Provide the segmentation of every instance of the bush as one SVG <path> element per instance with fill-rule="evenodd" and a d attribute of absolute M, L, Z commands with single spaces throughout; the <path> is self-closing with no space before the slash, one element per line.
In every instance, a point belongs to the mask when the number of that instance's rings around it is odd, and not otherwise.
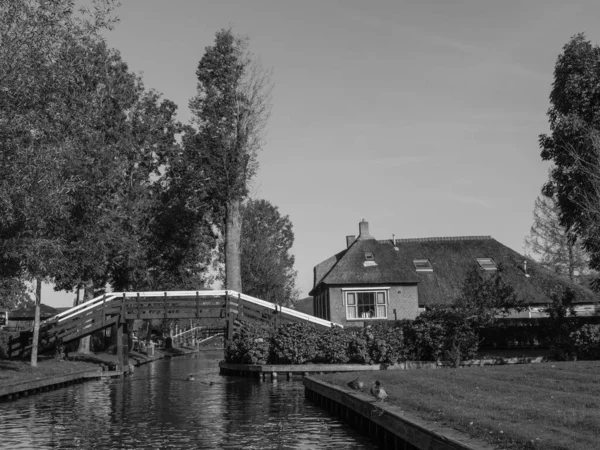
<path fill-rule="evenodd" d="M 315 362 L 329 363 L 334 364 L 342 364 L 350 362 L 349 351 L 350 343 L 354 335 L 346 329 L 344 329 L 337 327 L 334 327 L 318 331 L 317 351 Z"/>
<path fill-rule="evenodd" d="M 288 323 L 280 326 L 271 337 L 270 362 L 277 364 L 303 364 L 318 360 L 318 345 L 320 337 L 318 330 L 313 325 L 301 323 Z"/>
<path fill-rule="evenodd" d="M 405 340 L 405 350 L 407 359 L 415 361 L 435 361 L 443 359 L 445 350 L 446 332 L 445 327 L 440 323 L 423 320 L 419 320 L 411 323 L 406 323 L 403 328 Z"/>
<path fill-rule="evenodd" d="M 243 323 L 241 328 L 233 334 L 233 338 L 229 341 L 225 350 L 225 360 L 230 363 L 253 364 L 266 364 L 268 359 L 269 354 L 270 338 L 268 330 L 260 326 L 251 325 L 247 323 Z"/>
<path fill-rule="evenodd" d="M 364 329 L 363 334 L 368 356 L 368 364 L 396 364 L 398 361 L 406 359 L 406 353 L 404 345 L 403 332 L 402 327 L 389 327 L 383 324 L 377 324 Z"/>
<path fill-rule="evenodd" d="M 581 358 L 598 359 L 600 356 L 600 325 L 586 324 L 577 330 L 571 333 L 569 337 L 573 347 L 576 353 L 577 357 Z"/>

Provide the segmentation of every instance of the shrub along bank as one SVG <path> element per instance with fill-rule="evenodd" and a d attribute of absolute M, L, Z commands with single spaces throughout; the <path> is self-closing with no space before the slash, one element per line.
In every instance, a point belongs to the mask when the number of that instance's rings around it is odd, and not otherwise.
<path fill-rule="evenodd" d="M 310 324 L 290 323 L 274 328 L 264 327 L 246 323 L 234 333 L 225 350 L 225 360 L 230 363 L 255 364 L 306 364 L 310 363 L 351 364 L 394 364 L 404 361 L 448 361 L 457 366 L 461 360 L 474 358 L 482 341 L 482 334 L 486 335 L 486 343 L 493 348 L 493 333 L 486 333 L 484 328 L 454 328 L 434 314 L 429 314 L 412 321 L 402 321 L 375 324 L 365 328 L 317 328 Z M 570 333 L 566 342 L 560 342 L 569 351 L 561 355 L 583 359 L 598 359 L 600 355 L 600 325 L 580 322 Z M 503 336 L 499 334 L 499 342 L 503 342 Z M 542 321 L 537 327 L 546 326 Z M 552 347 L 551 340 L 546 343 Z"/>

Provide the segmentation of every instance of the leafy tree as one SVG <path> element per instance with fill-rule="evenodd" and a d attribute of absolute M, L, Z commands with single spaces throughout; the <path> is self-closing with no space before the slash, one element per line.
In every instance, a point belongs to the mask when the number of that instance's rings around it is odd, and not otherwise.
<path fill-rule="evenodd" d="M 0 159 L 0 239 L 2 261 L 3 277 L 47 278 L 60 265 L 65 242 L 54 230 L 68 219 L 68 210 L 72 200 L 71 193 L 81 182 L 77 174 L 68 174 L 64 171 L 72 162 L 72 157 L 81 143 L 80 124 L 86 117 L 86 112 L 77 101 L 85 88 L 91 67 L 89 58 L 81 57 L 103 45 L 99 30 L 112 26 L 111 1 L 97 2 L 95 11 L 76 16 L 71 0 L 52 1 L 16 0 L 0 2 L 0 144 L 2 148 Z"/>
<path fill-rule="evenodd" d="M 277 207 L 265 200 L 251 200 L 242 206 L 241 266 L 242 282 L 246 294 L 280 305 L 289 306 L 298 299 L 298 292 L 295 286 L 295 280 L 297 273 L 294 269 L 295 257 L 290 252 L 294 242 L 294 235 L 291 221 L 288 216 L 282 216 Z"/>
<path fill-rule="evenodd" d="M 569 353 L 572 352 L 570 335 L 577 328 L 577 324 L 568 318 L 577 316 L 573 302 L 576 294 L 570 289 L 566 289 L 551 293 L 552 302 L 544 310 L 548 315 L 548 334 L 551 338 L 551 347 L 557 359 L 564 359 L 569 357 Z"/>
<path fill-rule="evenodd" d="M 195 116 L 198 133 L 186 140 L 187 151 L 200 153 L 197 175 L 201 183 L 210 180 L 209 197 L 213 199 L 215 223 L 225 239 L 225 288 L 242 291 L 240 255 L 241 223 L 241 201 L 247 196 L 249 183 L 258 169 L 257 154 L 262 145 L 263 133 L 270 111 L 270 74 L 263 69 L 259 62 L 248 50 L 248 40 L 236 37 L 230 29 L 217 32 L 214 45 L 207 48 L 199 63 L 196 73 L 198 81 L 197 94 L 190 102 L 190 107 Z"/>
<path fill-rule="evenodd" d="M 551 105 L 548 111 L 550 134 L 540 135 L 541 159 L 554 163 L 549 172 L 549 180 L 544 186 L 542 191 L 546 196 L 554 198 L 558 206 L 560 223 L 577 237 L 590 257 L 590 267 L 597 270 L 600 268 L 600 210 L 598 206 L 600 198 L 600 162 L 598 148 L 600 125 L 600 48 L 591 44 L 582 33 L 572 37 L 564 47 L 556 62 L 550 100 Z"/>
<path fill-rule="evenodd" d="M 212 283 L 212 278 L 209 273 L 212 251 L 216 244 L 216 235 L 212 227 L 213 221 L 214 199 L 208 195 L 209 183 L 203 179 L 200 160 L 202 156 L 196 151 L 189 151 L 193 147 L 185 142 L 195 138 L 195 131 L 189 127 L 183 127 L 183 144 L 178 153 L 173 156 L 166 167 L 164 175 L 156 185 L 156 196 L 157 200 L 154 204 L 148 244 L 148 276 L 146 286 L 150 289 L 199 289 Z"/>
<path fill-rule="evenodd" d="M 548 269 L 560 275 L 567 276 L 570 280 L 580 282 L 582 276 L 588 272 L 587 256 L 579 244 L 575 241 L 575 237 L 560 224 L 559 217 L 559 210 L 555 200 L 545 196 L 536 198 L 534 209 L 534 221 L 529 234 L 525 239 L 525 247 L 536 256 L 539 263 Z"/>
<path fill-rule="evenodd" d="M 66 0 L 48 1 L 17 0 L 0 2 L 0 144 L 2 148 L 0 159 L 0 250 L 0 268 L 5 269 L 0 277 L 35 279 L 37 285 L 36 306 L 40 305 L 41 279 L 50 277 L 58 270 L 65 270 L 63 253 L 67 243 L 59 230 L 69 219 L 69 210 L 73 202 L 73 191 L 84 183 L 77 172 L 68 170 L 78 150 L 87 146 L 91 128 L 86 125 L 97 118 L 92 114 L 101 95 L 101 86 L 97 86 L 94 95 L 86 95 L 89 91 L 89 78 L 94 76 L 98 60 L 103 58 L 105 45 L 99 32 L 112 26 L 112 0 L 96 1 L 94 10 L 75 15 L 72 1 Z M 32 356 L 32 365 L 36 365 L 36 350 L 40 307 L 36 308 Z"/>
<path fill-rule="evenodd" d="M 504 282 L 501 276 L 501 269 L 493 274 L 481 274 L 479 269 L 475 268 L 467 274 L 462 286 L 460 294 L 451 305 L 438 305 L 419 315 L 415 321 L 413 333 L 419 347 L 422 341 L 433 357 L 447 359 L 457 368 L 460 364 L 461 360 L 472 357 L 476 354 L 480 344 L 479 329 L 491 325 L 500 317 L 507 315 L 513 309 L 519 310 L 523 306 L 516 298 L 513 288 Z"/>
<path fill-rule="evenodd" d="M 0 310 L 14 310 L 30 306 L 32 306 L 34 303 L 29 294 L 30 289 L 22 278 L 12 277 L 14 278 L 0 278 Z"/>

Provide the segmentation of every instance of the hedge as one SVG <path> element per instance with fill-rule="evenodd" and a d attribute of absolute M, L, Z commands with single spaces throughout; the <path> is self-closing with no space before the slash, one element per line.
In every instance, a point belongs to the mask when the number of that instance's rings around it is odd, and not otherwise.
<path fill-rule="evenodd" d="M 411 321 L 399 321 L 384 323 L 377 323 L 365 328 L 317 328 L 311 324 L 297 323 L 283 324 L 276 329 L 245 323 L 236 331 L 226 347 L 225 358 L 228 363 L 259 364 L 296 364 L 321 363 L 342 364 L 347 363 L 370 364 L 394 364 L 407 360 L 416 361 L 449 360 L 453 357 L 444 328 L 435 322 Z M 551 347 L 552 340 L 548 330 L 548 322 L 543 319 L 509 319 L 500 322 L 492 328 L 479 330 L 479 337 L 484 336 L 482 343 L 488 347 L 530 347 L 541 343 Z M 568 353 L 571 357 L 597 359 L 600 355 L 600 318 L 577 318 L 570 319 L 574 331 L 569 335 Z M 464 351 L 463 357 L 471 358 L 478 347 L 470 343 Z"/>

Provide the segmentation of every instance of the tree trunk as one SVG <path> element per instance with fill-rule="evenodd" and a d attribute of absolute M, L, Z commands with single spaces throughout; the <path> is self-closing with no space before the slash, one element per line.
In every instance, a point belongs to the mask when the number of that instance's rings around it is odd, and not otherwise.
<path fill-rule="evenodd" d="M 574 251 L 574 245 L 569 242 L 567 245 L 568 249 L 568 274 L 569 278 L 571 281 L 575 281 L 574 272 L 575 267 L 574 258 L 574 254 L 573 249 Z"/>
<path fill-rule="evenodd" d="M 79 340 L 78 353 L 89 354 L 91 353 L 90 342 L 91 336 L 86 336 Z M 83 298 L 83 303 L 93 298 L 93 280 L 88 280 L 85 284 Z"/>
<path fill-rule="evenodd" d="M 39 277 L 36 281 L 36 292 L 35 307 L 34 320 L 33 337 L 31 355 L 31 366 L 37 366 L 38 346 L 39 339 L 40 317 L 41 293 L 42 285 L 42 281 Z"/>
<path fill-rule="evenodd" d="M 241 257 L 240 253 L 241 233 L 241 227 L 242 225 L 240 208 L 241 204 L 241 200 L 232 200 L 227 207 L 227 211 L 225 253 L 225 284 L 226 289 L 242 292 L 241 269 Z"/>

